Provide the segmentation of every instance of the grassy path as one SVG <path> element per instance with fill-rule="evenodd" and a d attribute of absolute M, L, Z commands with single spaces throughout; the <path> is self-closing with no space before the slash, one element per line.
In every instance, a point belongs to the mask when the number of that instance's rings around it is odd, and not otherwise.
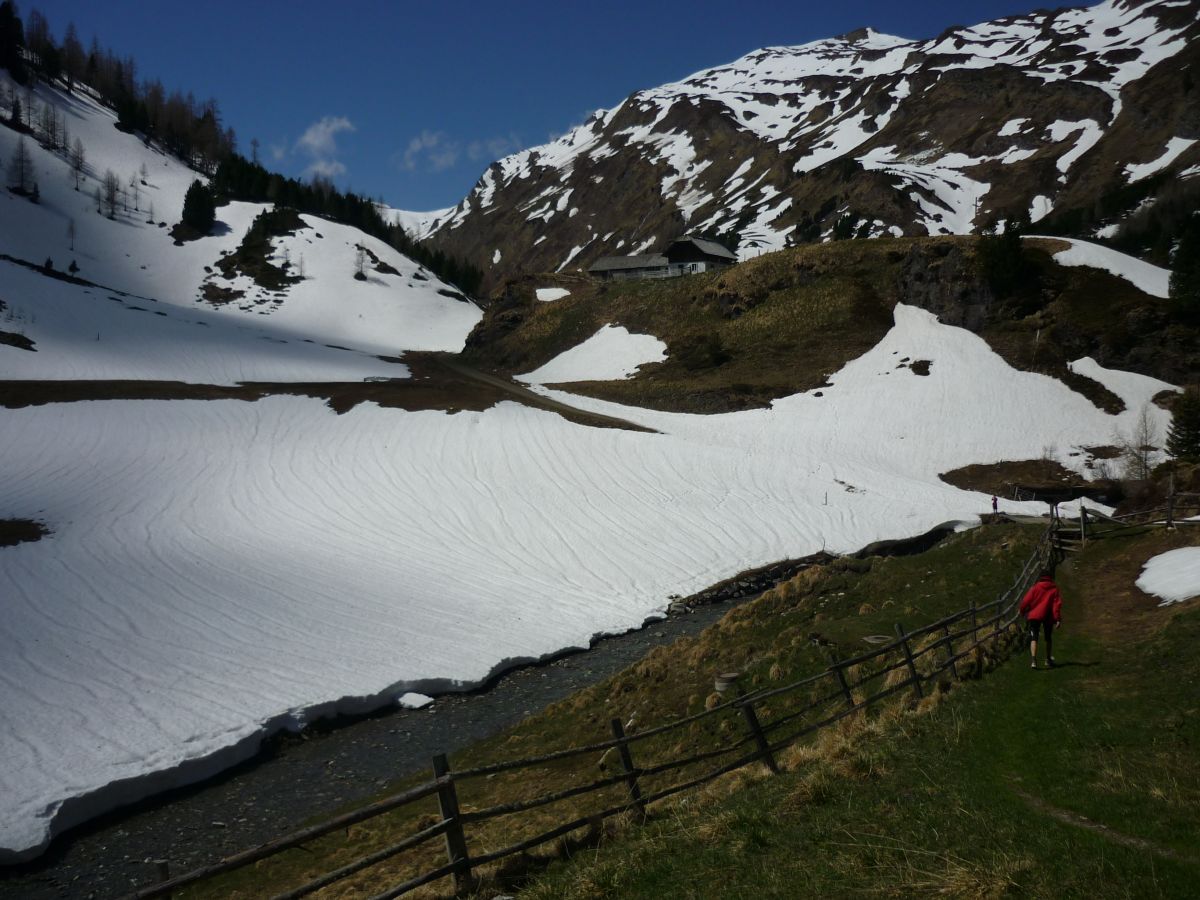
<path fill-rule="evenodd" d="M 682 807 L 629 838 L 557 867 L 525 891 L 528 897 L 748 897 L 939 896 L 966 897 L 1194 897 L 1200 880 L 1200 720 L 1200 603 L 1159 608 L 1132 586 L 1144 561 L 1157 553 L 1200 540 L 1196 532 L 1144 535 L 1093 545 L 1058 572 L 1066 598 L 1063 629 L 1055 641 L 1056 669 L 1031 671 L 1024 650 L 979 682 L 958 688 L 924 714 L 886 717 L 856 734 L 829 736 L 816 751 L 796 755 L 789 775 L 766 779 L 696 810 Z"/>

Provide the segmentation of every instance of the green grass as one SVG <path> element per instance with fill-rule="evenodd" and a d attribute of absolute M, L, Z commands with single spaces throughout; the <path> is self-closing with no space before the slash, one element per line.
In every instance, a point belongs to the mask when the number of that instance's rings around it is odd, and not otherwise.
<path fill-rule="evenodd" d="M 793 771 L 709 804 L 684 804 L 640 832 L 556 866 L 524 891 L 525 897 L 738 897 L 869 896 L 1191 897 L 1200 878 L 1200 700 L 1197 694 L 1200 608 L 1158 608 L 1131 587 L 1143 560 L 1156 553 L 1200 538 L 1200 533 L 1170 536 L 1161 532 L 1095 544 L 1061 573 L 1068 605 L 1055 651 L 1061 668 L 1031 672 L 1024 651 L 983 680 L 956 689 L 918 714 L 884 718 L 831 744 L 823 756 L 800 758 Z"/>
<path fill-rule="evenodd" d="M 539 303 L 531 299 L 534 286 L 544 286 L 545 279 L 535 279 L 488 311 L 490 331 L 463 354 L 470 363 L 511 374 L 530 371 L 564 350 L 587 339 L 606 323 L 621 324 L 633 332 L 654 334 L 668 345 L 668 360 L 642 367 L 637 377 L 628 381 L 575 384 L 571 390 L 630 404 L 694 412 L 713 412 L 767 405 L 772 399 L 821 386 L 829 375 L 876 344 L 891 326 L 896 263 L 911 244 L 931 245 L 948 239 L 906 239 L 841 243 L 765 255 L 724 272 L 661 280 L 598 283 L 572 279 L 565 283 L 572 296 L 552 303 Z"/>
<path fill-rule="evenodd" d="M 471 365 L 509 375 L 531 371 L 611 323 L 660 338 L 667 344 L 667 361 L 643 366 L 631 380 L 574 383 L 570 390 L 623 403 L 676 411 L 708 413 L 765 406 L 773 399 L 819 388 L 830 375 L 874 346 L 890 327 L 896 302 L 924 304 L 952 323 L 968 318 L 991 347 L 1014 367 L 1054 376 L 1108 412 L 1122 410 L 1122 400 L 1096 381 L 1069 372 L 1067 361 L 1093 355 L 1106 366 L 1137 371 L 1185 384 L 1200 374 L 1200 358 L 1193 352 L 1198 330 L 1169 320 L 1166 301 L 1145 295 L 1126 281 L 1096 269 L 1056 266 L 1050 255 L 1063 246 L 1053 241 L 1027 241 L 1025 255 L 1034 277 L 1012 297 L 994 298 L 975 272 L 976 241 L 972 238 L 942 237 L 845 241 L 792 248 L 750 260 L 726 271 L 662 280 L 602 283 L 575 276 L 531 276 L 511 285 L 506 296 L 494 302 L 462 355 Z M 572 295 L 549 304 L 535 301 L 534 289 L 555 284 L 568 288 Z"/>
<path fill-rule="evenodd" d="M 929 552 L 913 557 L 842 560 L 806 571 L 757 599 L 737 608 L 700 634 L 654 650 L 628 669 L 555 705 L 491 739 L 451 756 L 455 768 L 538 754 L 556 748 L 606 740 L 610 718 L 637 719 L 633 732 L 701 710 L 713 700 L 713 678 L 717 672 L 740 671 L 747 689 L 783 684 L 826 669 L 831 652 L 844 657 L 865 652 L 867 636 L 890 633 L 898 621 L 911 628 L 967 606 L 971 598 L 987 603 L 1011 584 L 1041 534 L 1038 527 L 1005 525 L 977 529 L 952 536 Z M 268 896 L 393 842 L 413 830 L 418 821 L 434 821 L 432 803 L 425 808 L 372 821 L 183 895 L 189 897 Z M 465 783 L 459 790 L 464 810 L 534 796 L 612 774 L 616 759 L 602 760 L 598 755 Z M 468 844 L 477 852 L 500 847 L 601 807 L 621 802 L 622 787 L 560 804 L 533 813 L 487 823 L 468 830 Z M 640 766 L 725 742 L 743 733 L 741 717 L 734 713 L 706 718 L 690 728 L 636 745 L 635 755 Z M 440 842 L 420 854 L 370 871 L 321 896 L 354 897 L 381 891 L 411 875 L 416 868 L 431 869 L 442 862 Z M 647 778 L 645 790 L 666 786 Z M 763 710 L 764 721 L 785 710 Z"/>

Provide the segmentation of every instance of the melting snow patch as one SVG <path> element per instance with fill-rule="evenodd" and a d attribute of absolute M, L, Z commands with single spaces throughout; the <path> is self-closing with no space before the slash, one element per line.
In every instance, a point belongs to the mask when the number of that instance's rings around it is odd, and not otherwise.
<path fill-rule="evenodd" d="M 1187 547 L 1170 551 L 1153 557 L 1145 565 L 1135 585 L 1144 592 L 1160 598 L 1160 607 L 1200 597 L 1200 547 Z"/>
<path fill-rule="evenodd" d="M 1069 363 L 1069 370 L 1098 382 L 1122 399 L 1128 409 L 1139 411 L 1145 406 L 1154 420 L 1159 431 L 1164 434 L 1170 422 L 1170 413 L 1151 404 L 1152 397 L 1164 391 L 1180 391 L 1178 387 L 1158 379 L 1136 373 L 1104 368 L 1092 357 L 1085 357 Z"/>
<path fill-rule="evenodd" d="M 1058 158 L 1057 167 L 1061 174 L 1060 181 L 1064 178 L 1075 161 L 1090 149 L 1104 134 L 1096 120 L 1087 119 L 1073 122 L 1065 121 L 1057 121 L 1046 128 L 1049 139 L 1057 143 L 1062 141 L 1072 134 L 1079 132 L 1079 137 L 1072 148 Z"/>
<path fill-rule="evenodd" d="M 536 290 L 537 300 L 544 302 L 550 302 L 565 298 L 570 295 L 570 291 L 563 288 L 540 288 Z"/>
<path fill-rule="evenodd" d="M 1003 137 L 1015 136 L 1021 131 L 1025 123 L 1030 120 L 1027 118 L 1017 118 L 1008 121 L 998 132 L 998 136 Z"/>
<path fill-rule="evenodd" d="M 1037 222 L 1046 217 L 1053 210 L 1053 199 L 1044 195 L 1038 195 L 1032 199 L 1029 214 L 1030 222 Z"/>
<path fill-rule="evenodd" d="M 1070 248 L 1056 253 L 1053 257 L 1058 264 L 1068 266 L 1087 266 L 1104 270 L 1131 283 L 1145 293 L 1164 299 L 1169 296 L 1169 270 L 1142 261 L 1115 250 L 1077 239 L 1050 237 L 1070 244 Z"/>
<path fill-rule="evenodd" d="M 604 326 L 591 338 L 559 355 L 535 371 L 518 377 L 522 381 L 535 384 L 565 383 L 578 381 L 627 379 L 643 364 L 666 360 L 666 344 L 652 335 L 632 334 L 624 327 L 609 324 Z"/>
<path fill-rule="evenodd" d="M 413 692 L 407 692 L 397 697 L 396 701 L 397 705 L 403 708 L 410 709 L 421 709 L 434 703 L 434 699 L 424 694 Z"/>
<path fill-rule="evenodd" d="M 1174 137 L 1168 143 L 1166 149 L 1158 158 L 1143 164 L 1130 164 L 1125 167 L 1124 171 L 1130 183 L 1136 182 L 1152 175 L 1169 166 L 1172 162 L 1196 143 L 1196 139 L 1189 139 Z"/>

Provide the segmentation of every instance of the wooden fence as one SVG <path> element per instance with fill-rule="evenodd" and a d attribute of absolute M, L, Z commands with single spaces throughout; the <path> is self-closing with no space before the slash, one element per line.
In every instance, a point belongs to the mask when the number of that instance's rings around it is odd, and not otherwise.
<path fill-rule="evenodd" d="M 906 691 L 914 701 L 926 695 L 931 682 L 959 674 L 959 666 L 981 646 L 1009 632 L 1016 622 L 1018 601 L 1055 549 L 1048 529 L 1010 588 L 992 602 L 971 606 L 910 632 L 897 623 L 894 638 L 862 655 L 833 661 L 824 671 L 780 687 L 744 692 L 713 708 L 644 730 L 628 733 L 617 718 L 610 721 L 611 738 L 538 755 L 455 770 L 444 755 L 435 756 L 430 780 L 319 825 L 296 832 L 177 877 L 167 877 L 165 864 L 159 863 L 160 882 L 127 895 L 130 900 L 169 896 L 175 890 L 243 867 L 394 810 L 436 797 L 438 811 L 433 822 L 417 819 L 413 831 L 400 840 L 276 896 L 275 900 L 302 898 L 379 863 L 441 838 L 446 862 L 421 872 L 377 895 L 373 900 L 388 900 L 440 879 L 451 877 L 456 895 L 470 890 L 479 870 L 613 817 L 632 814 L 644 820 L 649 806 L 756 762 L 778 773 L 778 752 L 817 731 Z M 620 764 L 614 774 L 529 798 L 465 811 L 458 803 L 464 786 L 478 780 L 555 763 L 578 766 L 578 774 L 593 770 L 596 754 L 607 754 Z M 472 849 L 465 827 L 523 813 L 591 793 L 616 790 L 620 794 L 586 815 L 577 816 L 524 839 L 496 849 Z M 655 738 L 678 733 L 724 716 L 728 741 L 652 760 L 645 747 Z"/>
<path fill-rule="evenodd" d="M 1056 544 L 1061 548 L 1063 544 L 1060 535 L 1069 528 L 1070 540 L 1082 548 L 1088 541 L 1111 537 L 1150 527 L 1200 526 L 1200 494 L 1177 494 L 1171 493 L 1163 506 L 1111 517 L 1094 509 L 1081 506 L 1077 527 L 1073 522 L 1069 527 L 1061 520 L 1054 523 L 1052 530 L 1056 538 Z"/>

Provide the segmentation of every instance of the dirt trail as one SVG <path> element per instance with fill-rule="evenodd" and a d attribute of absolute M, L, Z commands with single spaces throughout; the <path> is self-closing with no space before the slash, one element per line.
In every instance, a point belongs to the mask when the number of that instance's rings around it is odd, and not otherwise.
<path fill-rule="evenodd" d="M 560 413 L 569 420 L 582 424 L 654 433 L 653 430 L 619 418 L 585 411 L 537 393 L 525 386 L 511 380 L 480 371 L 464 363 L 455 355 L 429 353 L 420 356 L 461 377 L 496 389 L 527 405 Z M 404 359 L 409 360 L 410 354 Z"/>
<path fill-rule="evenodd" d="M 217 385 L 155 380 L 40 380 L 0 381 L 0 406 L 12 409 L 48 404 L 100 400 L 237 400 L 255 402 L 269 396 L 292 395 L 324 399 L 339 415 L 366 401 L 383 407 L 413 410 L 483 411 L 508 398 L 528 406 L 554 412 L 579 425 L 647 432 L 653 430 L 619 418 L 588 412 L 540 395 L 516 383 L 472 369 L 448 354 L 408 353 L 402 360 L 411 370 L 411 378 L 358 382 L 247 382 L 234 385 Z"/>

